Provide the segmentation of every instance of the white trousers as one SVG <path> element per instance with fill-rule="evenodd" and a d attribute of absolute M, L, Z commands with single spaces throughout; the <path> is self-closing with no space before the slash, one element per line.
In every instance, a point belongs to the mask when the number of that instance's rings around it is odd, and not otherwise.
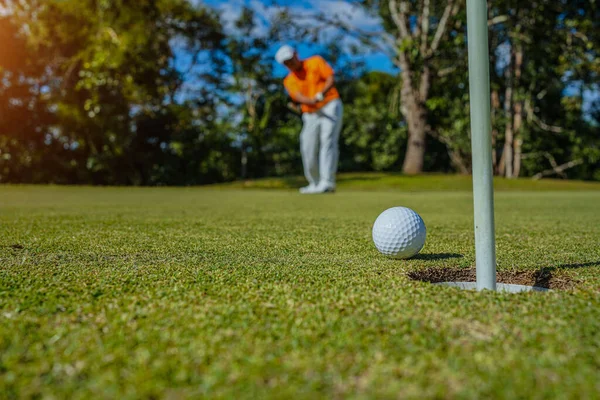
<path fill-rule="evenodd" d="M 316 112 L 312 113 L 305 113 L 302 115 L 303 123 L 302 131 L 300 135 L 300 143 L 305 177 L 311 185 L 324 185 L 330 187 L 335 187 L 335 177 L 337 168 L 339 153 L 338 143 L 340 132 L 342 127 L 343 105 L 339 98 L 328 103 L 322 108 Z"/>

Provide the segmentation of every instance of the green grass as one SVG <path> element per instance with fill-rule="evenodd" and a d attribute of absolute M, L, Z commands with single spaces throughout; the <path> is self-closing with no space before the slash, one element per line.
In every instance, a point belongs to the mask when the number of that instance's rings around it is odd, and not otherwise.
<path fill-rule="evenodd" d="M 333 398 L 599 398 L 600 389 L 600 185 L 541 181 L 536 188 L 530 181 L 497 182 L 504 188 L 496 193 L 498 268 L 500 273 L 547 271 L 568 290 L 514 294 L 463 291 L 411 280 L 408 274 L 433 268 L 468 268 L 474 265 L 472 199 L 463 177 L 384 177 L 380 187 L 363 175 L 361 180 L 342 180 L 337 194 L 307 197 L 290 190 L 238 189 L 234 185 L 205 188 L 117 188 L 0 186 L 0 398 L 292 398 L 296 399 Z M 428 227 L 428 240 L 420 258 L 404 261 L 391 260 L 379 255 L 371 241 L 371 225 L 381 210 L 401 204 L 418 210 Z M 435 187 L 460 190 L 431 191 Z"/>
<path fill-rule="evenodd" d="M 387 190 L 420 191 L 472 191 L 472 177 L 464 175 L 449 175 L 429 174 L 414 176 L 407 176 L 396 173 L 344 173 L 338 175 L 338 188 L 349 190 L 372 190 L 383 191 Z M 494 178 L 494 186 L 496 191 L 515 190 L 540 191 L 554 191 L 575 190 L 579 191 L 590 190 L 596 191 L 600 190 L 600 183 L 594 182 L 548 179 L 539 180 L 523 179 L 510 179 Z M 258 189 L 285 189 L 303 187 L 306 183 L 303 177 L 294 176 L 285 178 L 269 178 L 257 180 L 240 181 L 218 185 L 212 187 Z"/>

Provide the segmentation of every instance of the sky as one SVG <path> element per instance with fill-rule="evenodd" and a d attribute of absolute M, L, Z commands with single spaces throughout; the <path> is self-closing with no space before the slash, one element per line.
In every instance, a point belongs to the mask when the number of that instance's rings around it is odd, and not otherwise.
<path fill-rule="evenodd" d="M 379 18 L 367 14 L 363 9 L 351 5 L 346 1 L 332 0 L 209 0 L 189 0 L 195 3 L 201 3 L 219 11 L 225 25 L 225 29 L 230 31 L 234 30 L 233 23 L 239 16 L 243 6 L 248 6 L 257 11 L 257 15 L 270 16 L 274 15 L 282 6 L 297 15 L 306 16 L 306 23 L 310 24 L 310 17 L 317 12 L 334 13 L 341 15 L 353 26 L 366 31 L 374 32 L 383 31 Z M 371 51 L 359 56 L 365 62 L 368 70 L 382 71 L 394 74 L 398 72 L 389 58 L 385 54 Z M 305 58 L 315 54 L 319 49 L 319 43 L 301 42 L 303 43 L 291 43 L 299 53 L 300 58 Z M 263 18 L 260 22 L 257 34 L 265 34 L 269 31 L 268 18 Z M 285 68 L 275 64 L 275 74 L 283 77 L 286 73 Z M 269 51 L 274 55 L 278 47 L 286 43 L 278 43 Z M 353 39 L 348 38 L 346 43 L 340 43 L 341 46 L 348 46 L 353 43 Z M 329 32 L 322 32 L 326 37 Z"/>
<path fill-rule="evenodd" d="M 352 26 L 363 31 L 376 32 L 384 32 L 379 17 L 367 14 L 364 9 L 351 5 L 349 1 L 339 0 L 188 0 L 196 4 L 201 3 L 219 11 L 226 30 L 230 32 L 236 31 L 233 23 L 239 16 L 243 6 L 247 6 L 255 10 L 259 16 L 265 16 L 260 21 L 257 34 L 265 34 L 269 31 L 268 18 L 284 7 L 295 15 L 303 16 L 310 26 L 310 16 L 320 12 L 339 15 Z M 388 56 L 380 52 L 366 50 L 360 57 L 365 63 L 368 70 L 386 72 L 392 74 L 397 74 L 398 70 L 391 61 Z M 291 43 L 299 53 L 300 58 L 305 58 L 319 52 L 319 44 L 306 42 Z M 600 90 L 583 90 L 584 110 L 588 110 L 592 102 L 600 96 Z M 288 73 L 284 66 L 279 65 L 274 61 L 274 72 L 277 77 L 283 77 Z M 579 88 L 570 86 L 565 92 L 566 95 L 577 95 Z M 278 43 L 269 50 L 273 57 L 277 50 L 283 43 Z M 353 43 L 353 38 L 347 38 L 345 42 L 339 44 L 343 48 Z M 327 32 L 322 32 L 322 35 L 327 36 Z"/>

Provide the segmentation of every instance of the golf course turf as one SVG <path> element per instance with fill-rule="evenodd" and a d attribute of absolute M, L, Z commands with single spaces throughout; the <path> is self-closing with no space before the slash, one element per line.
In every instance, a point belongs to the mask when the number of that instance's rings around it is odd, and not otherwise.
<path fill-rule="evenodd" d="M 335 195 L 302 196 L 296 192 L 301 179 L 268 180 L 189 188 L 126 188 L 38 186 L 0 186 L 0 398 L 283 398 L 491 398 L 576 399 L 600 397 L 600 184 L 561 181 L 497 180 L 495 198 L 498 277 L 506 282 L 547 287 L 551 292 L 518 294 L 464 291 L 428 283 L 453 278 L 474 279 L 473 203 L 469 177 L 439 176 L 406 177 L 382 174 L 342 175 Z M 371 240 L 371 227 L 379 213 L 392 206 L 407 206 L 420 213 L 427 227 L 427 241 L 419 256 L 409 260 L 390 260 L 378 253 Z"/>

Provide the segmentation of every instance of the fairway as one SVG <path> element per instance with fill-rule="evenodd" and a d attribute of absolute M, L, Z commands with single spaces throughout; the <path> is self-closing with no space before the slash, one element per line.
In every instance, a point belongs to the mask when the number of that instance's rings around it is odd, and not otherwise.
<path fill-rule="evenodd" d="M 52 397 L 57 398 L 335 398 L 600 398 L 600 185 L 586 184 L 536 183 L 528 180 L 502 181 L 495 197 L 498 273 L 521 278 L 518 283 L 532 285 L 536 276 L 543 275 L 552 292 L 515 294 L 461 291 L 411 279 L 423 272 L 474 268 L 473 206 L 470 188 L 439 177 L 419 177 L 411 191 L 411 178 L 395 178 L 378 188 L 374 180 L 362 185 L 342 177 L 337 194 L 304 197 L 292 189 L 245 189 L 239 185 L 204 188 L 118 188 L 38 186 L 0 186 L 0 398 Z M 381 211 L 399 205 L 415 209 L 427 225 L 427 241 L 419 256 L 410 260 L 391 260 L 379 255 L 371 240 L 371 226 Z"/>

